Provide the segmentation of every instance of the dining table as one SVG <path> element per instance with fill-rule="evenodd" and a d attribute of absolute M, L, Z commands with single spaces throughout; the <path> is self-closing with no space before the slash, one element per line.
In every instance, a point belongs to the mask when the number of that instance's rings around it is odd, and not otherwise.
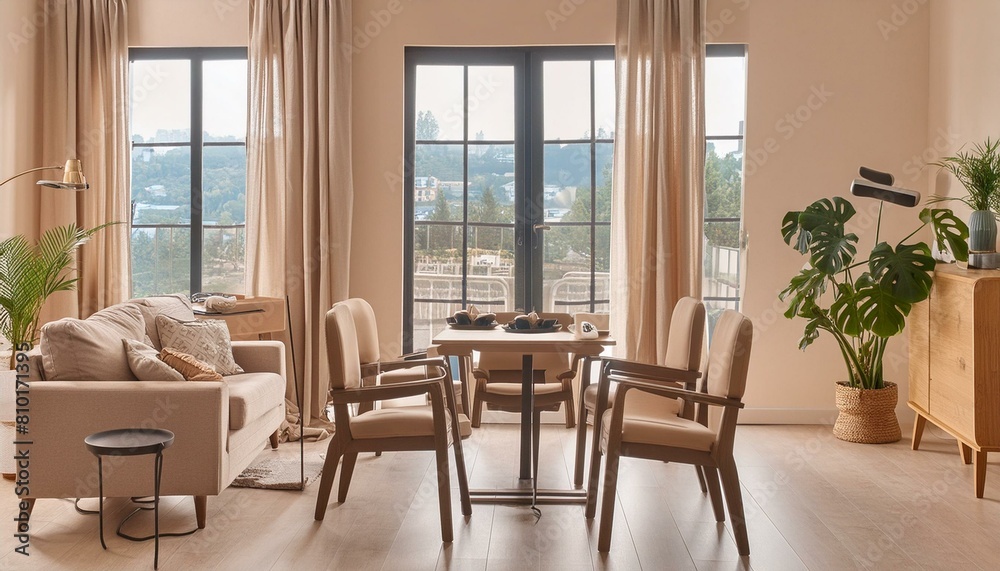
<path fill-rule="evenodd" d="M 458 358 L 460 378 L 464 387 L 470 387 L 469 374 L 472 369 L 473 352 L 498 352 L 520 354 L 522 358 L 519 465 L 518 488 L 496 489 L 469 489 L 472 501 L 478 503 L 509 504 L 571 504 L 586 502 L 586 490 L 574 488 L 566 489 L 538 489 L 537 466 L 533 465 L 534 454 L 532 432 L 534 402 L 533 355 L 550 352 L 573 354 L 574 358 L 597 357 L 607 347 L 616 345 L 611 335 L 603 334 L 591 339 L 577 339 L 571 331 L 537 332 L 530 330 L 508 330 L 500 325 L 486 328 L 461 327 L 445 329 L 433 337 L 432 343 L 439 355 Z"/>

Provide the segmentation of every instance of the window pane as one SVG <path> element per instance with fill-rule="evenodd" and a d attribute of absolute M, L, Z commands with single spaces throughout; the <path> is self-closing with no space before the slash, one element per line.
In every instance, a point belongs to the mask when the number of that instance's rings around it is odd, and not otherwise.
<path fill-rule="evenodd" d="M 245 288 L 244 276 L 245 268 L 245 226 L 205 226 L 203 236 L 203 255 L 202 264 L 203 268 L 202 287 L 204 291 L 232 293 L 243 293 Z"/>
<path fill-rule="evenodd" d="M 515 287 L 514 278 L 514 230 L 511 226 L 502 228 L 490 227 L 469 227 L 469 235 L 467 293 L 468 303 L 474 304 L 482 311 L 496 312 L 513 310 Z"/>
<path fill-rule="evenodd" d="M 464 192 L 463 171 L 463 147 L 459 145 L 424 145 L 418 144 L 415 149 L 414 160 L 414 212 L 415 220 L 460 221 L 463 217 Z"/>
<path fill-rule="evenodd" d="M 512 141 L 514 137 L 514 68 L 510 66 L 492 66 L 488 67 L 470 66 L 468 70 L 468 105 L 469 115 L 468 140 L 499 140 Z"/>
<path fill-rule="evenodd" d="M 458 303 L 444 303 L 422 302 L 413 302 L 413 348 L 422 350 L 431 344 L 432 338 L 446 328 L 446 318 L 463 307 Z M 414 298 L 419 299 L 426 293 L 435 291 L 436 278 L 418 275 L 414 279 Z"/>
<path fill-rule="evenodd" d="M 133 224 L 189 224 L 191 217 L 190 183 L 190 147 L 163 147 L 151 148 L 133 148 L 132 155 L 132 180 Z"/>
<path fill-rule="evenodd" d="M 705 72 L 706 135 L 734 135 L 743 134 L 743 122 L 745 117 L 746 97 L 746 57 L 707 57 Z"/>
<path fill-rule="evenodd" d="M 590 144 L 544 144 L 544 204 L 546 220 L 590 221 L 591 155 Z"/>
<path fill-rule="evenodd" d="M 710 343 L 716 325 L 723 312 L 727 309 L 739 310 L 739 302 L 734 300 L 709 300 L 704 302 L 706 307 L 706 311 L 708 324 L 709 341 Z"/>
<path fill-rule="evenodd" d="M 596 222 L 611 222 L 613 175 L 613 143 L 597 143 L 596 148 L 596 166 L 595 171 L 597 179 L 596 206 Z"/>
<path fill-rule="evenodd" d="M 706 158 L 705 192 L 705 218 L 712 218 L 741 217 L 742 207 L 742 177 L 743 165 L 742 152 L 724 152 L 720 154 L 718 149 L 710 141 Z"/>
<path fill-rule="evenodd" d="M 247 60 L 212 60 L 203 62 L 203 127 L 205 141 L 245 141 L 247 125 Z"/>
<path fill-rule="evenodd" d="M 545 309 L 549 311 L 564 311 L 567 302 L 586 302 L 586 309 L 574 309 L 573 311 L 589 311 L 589 304 L 591 297 L 591 264 L 590 260 L 591 226 L 555 226 L 544 233 L 543 295 Z"/>
<path fill-rule="evenodd" d="M 704 255 L 704 267 L 703 296 L 708 297 L 739 297 L 740 252 L 738 247 L 740 222 L 705 222 L 705 229 L 706 241 Z"/>
<path fill-rule="evenodd" d="M 461 251 L 462 243 L 461 225 L 449 224 L 445 225 L 416 223 L 414 230 L 414 265 L 416 272 L 436 275 L 451 276 L 458 278 L 458 295 L 448 299 L 461 299 L 461 282 L 460 284 L 462 257 Z"/>
<path fill-rule="evenodd" d="M 595 103 L 595 122 L 597 129 L 596 138 L 613 138 L 615 129 L 615 111 L 616 107 L 615 82 L 615 63 L 611 60 L 601 60 L 594 63 Z"/>
<path fill-rule="evenodd" d="M 581 139 L 589 137 L 591 129 L 590 61 L 548 61 L 543 64 L 544 140 L 573 139 Z"/>
<path fill-rule="evenodd" d="M 464 66 L 416 66 L 415 136 L 417 141 L 428 140 L 463 140 L 464 128 Z"/>
<path fill-rule="evenodd" d="M 133 142 L 190 142 L 190 62 L 186 60 L 149 60 L 131 62 L 131 129 Z"/>
<path fill-rule="evenodd" d="M 189 293 L 190 283 L 190 228 L 170 228 L 133 228 L 131 244 L 132 270 L 133 274 L 132 295 L 136 297 L 180 292 Z"/>
<path fill-rule="evenodd" d="M 203 151 L 203 219 L 205 225 L 229 225 L 245 223 L 246 199 L 246 149 L 242 146 L 205 147 Z"/>
<path fill-rule="evenodd" d="M 515 182 L 514 163 L 514 145 L 470 145 L 468 161 L 469 169 L 469 222 L 514 223 Z"/>

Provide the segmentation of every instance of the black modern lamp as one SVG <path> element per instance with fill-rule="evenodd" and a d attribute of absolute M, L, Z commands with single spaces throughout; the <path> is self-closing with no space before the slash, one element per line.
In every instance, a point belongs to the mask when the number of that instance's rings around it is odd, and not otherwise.
<path fill-rule="evenodd" d="M 89 186 L 82 171 L 82 162 L 77 159 L 68 159 L 63 166 L 47 166 L 30 169 L 14 175 L 0 182 L 1 186 L 21 176 L 34 172 L 49 170 L 63 170 L 63 175 L 62 180 L 39 180 L 36 184 L 44 187 L 67 190 L 80 191 L 87 190 Z"/>

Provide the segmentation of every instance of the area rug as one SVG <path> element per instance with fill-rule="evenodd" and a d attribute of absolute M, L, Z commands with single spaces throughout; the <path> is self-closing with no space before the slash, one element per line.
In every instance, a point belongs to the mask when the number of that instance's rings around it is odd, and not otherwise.
<path fill-rule="evenodd" d="M 290 455 L 282 452 L 266 449 L 230 484 L 235 487 L 282 490 L 299 490 L 301 483 L 301 471 L 299 454 Z M 323 468 L 325 454 L 315 451 L 306 450 L 304 462 L 305 486 L 319 478 Z"/>

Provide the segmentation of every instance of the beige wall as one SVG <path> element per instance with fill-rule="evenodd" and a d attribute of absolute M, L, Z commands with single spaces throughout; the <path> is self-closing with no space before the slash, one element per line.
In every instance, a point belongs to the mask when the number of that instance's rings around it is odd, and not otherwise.
<path fill-rule="evenodd" d="M 931 0 L 930 7 L 932 17 L 930 27 L 930 80 L 928 141 L 931 145 L 928 156 L 949 155 L 965 144 L 982 142 L 988 137 L 995 139 L 1000 136 L 1000 80 L 1000 47 L 993 38 L 995 25 L 1000 21 L 1000 3 L 993 0 L 963 0 L 957 1 Z M 964 190 L 950 176 L 937 176 L 937 169 L 928 169 L 934 192 L 962 197 Z"/>
<path fill-rule="evenodd" d="M 129 18 L 129 45 L 138 47 L 223 46 L 247 46 L 249 26 L 249 0 L 171 0 L 166 2 L 161 0 L 128 0 Z"/>

